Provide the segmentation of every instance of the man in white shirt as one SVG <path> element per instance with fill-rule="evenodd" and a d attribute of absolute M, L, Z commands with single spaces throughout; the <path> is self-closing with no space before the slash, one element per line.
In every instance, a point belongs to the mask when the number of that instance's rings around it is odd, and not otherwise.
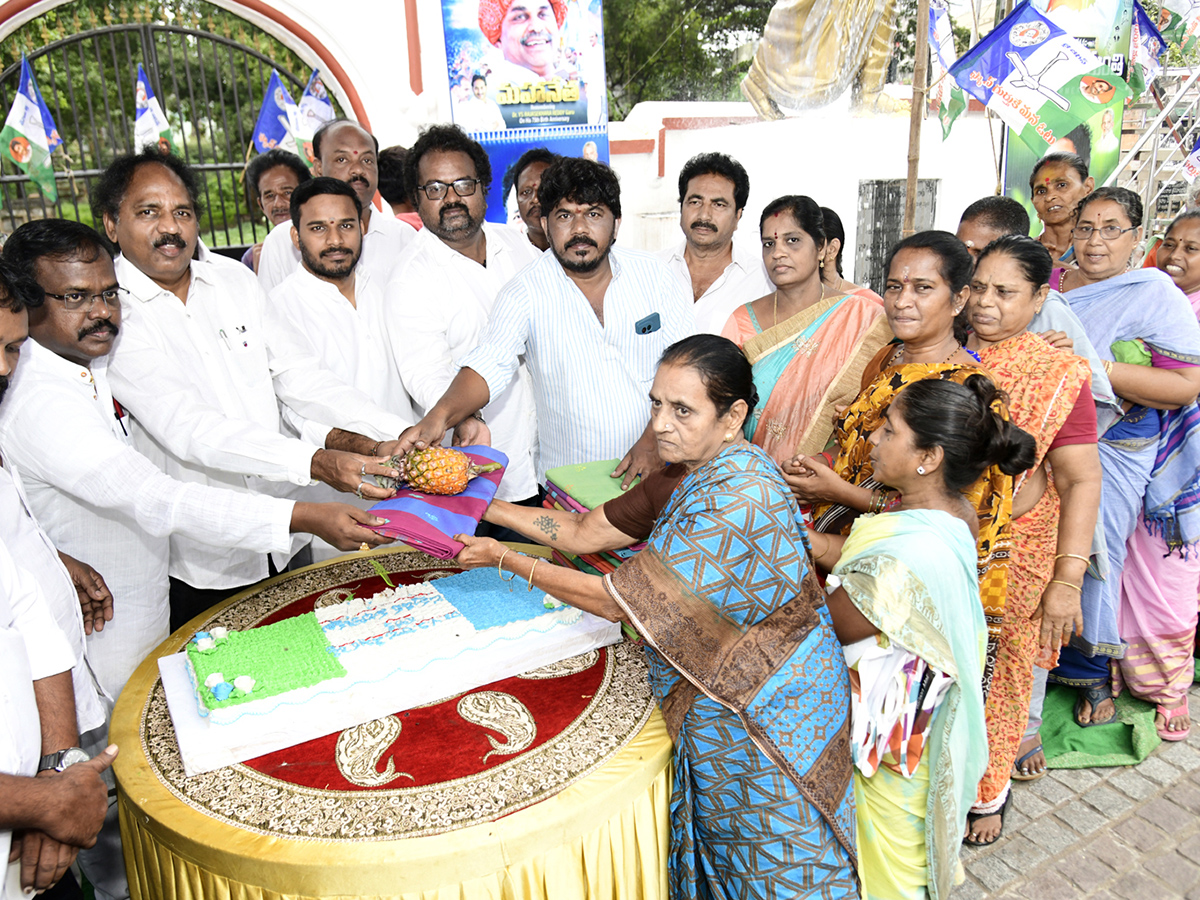
<path fill-rule="evenodd" d="M 386 284 L 398 255 L 415 236 L 415 230 L 387 211 L 379 212 L 372 205 L 378 186 L 378 142 L 372 134 L 351 120 L 339 119 L 324 124 L 313 136 L 313 175 L 333 177 L 346 182 L 354 189 L 362 204 L 363 249 L 360 267 L 370 273 L 378 285 Z M 258 278 L 264 292 L 268 295 L 300 266 L 299 250 L 292 242 L 290 228 L 284 225 L 274 228 L 264 241 L 258 269 Z"/>
<path fill-rule="evenodd" d="M 539 425 L 538 479 L 557 466 L 621 457 L 616 474 L 624 475 L 623 486 L 661 466 L 649 427 L 649 391 L 659 359 L 666 347 L 694 332 L 692 303 L 677 279 L 652 255 L 613 248 L 620 222 L 620 191 L 616 175 L 606 165 L 577 158 L 561 158 L 543 173 L 538 196 L 551 249 L 509 282 L 499 294 L 480 344 L 460 361 L 461 368 L 448 389 L 417 425 L 401 435 L 400 448 L 439 442 L 446 428 L 466 418 L 503 392 L 517 375 L 522 356 L 530 371 Z"/>
<path fill-rule="evenodd" d="M 486 150 L 455 125 L 435 125 L 424 130 L 406 156 L 406 177 L 424 226 L 403 256 L 386 291 L 386 329 L 392 355 L 406 386 L 419 408 L 430 409 L 454 380 L 462 360 L 479 342 L 500 289 L 539 255 L 519 229 L 484 221 L 492 172 Z M 481 410 L 491 434 L 491 443 L 510 458 L 496 497 L 513 502 L 537 501 L 538 491 L 534 460 L 537 437 L 535 410 L 526 366 L 520 365 L 517 376 Z"/>
<path fill-rule="evenodd" d="M 506 202 L 510 189 L 515 190 L 519 216 L 525 227 L 528 240 L 538 251 L 545 251 L 549 245 L 542 227 L 542 212 L 537 200 L 537 193 L 542 174 L 559 156 L 545 147 L 533 147 L 521 155 L 506 176 L 506 184 L 503 192 Z"/>
<path fill-rule="evenodd" d="M 733 240 L 750 193 L 749 178 L 743 166 L 725 154 L 712 152 L 695 156 L 685 164 L 678 178 L 679 200 L 681 208 L 680 226 L 684 236 L 683 242 L 661 253 L 660 257 L 694 298 L 697 333 L 720 334 L 730 315 L 740 306 L 771 293 L 773 289 L 756 244 L 744 244 Z"/>
<path fill-rule="evenodd" d="M 358 264 L 362 248 L 361 201 L 348 183 L 323 175 L 299 187 L 292 196 L 292 238 L 301 252 L 302 266 L 274 290 L 267 301 L 278 317 L 290 320 L 305 343 L 306 348 L 328 370 L 410 424 L 413 420 L 411 402 L 392 359 L 385 334 L 382 288 Z M 283 416 L 290 429 L 305 441 L 321 443 L 331 426 L 312 422 L 285 406 Z M 318 538 L 313 545 L 314 562 L 329 559 L 343 551 Z M 322 484 L 303 490 L 310 500 L 333 500 L 338 496 L 332 487 Z M 360 506 L 365 509 L 375 501 L 361 499 Z"/>
<path fill-rule="evenodd" d="M 391 466 L 376 460 L 388 456 L 396 443 L 389 440 L 408 420 L 385 410 L 320 366 L 287 319 L 274 315 L 252 273 L 243 266 L 221 258 L 195 259 L 198 186 L 193 172 L 176 157 L 144 154 L 117 158 L 94 187 L 92 204 L 121 253 L 115 264 L 118 282 L 128 293 L 122 308 L 123 328 L 107 369 L 114 396 L 134 415 L 134 444 L 175 479 L 292 499 L 294 486 L 322 481 L 344 491 L 380 500 L 393 494 L 376 486 L 371 475 L 396 472 Z M 269 575 L 268 557 L 251 548 L 227 549 L 176 534 L 171 537 L 172 608 L 175 622 L 185 621 L 231 593 Z M 321 446 L 281 435 L 280 402 L 311 421 L 334 424 Z M 293 539 L 291 550 L 277 555 L 272 566 L 280 571 L 306 540 Z M 366 543 L 377 543 L 360 529 Z"/>
<path fill-rule="evenodd" d="M 7 864 L 11 849 L 20 852 L 15 867 L 20 890 L 9 876 L 0 881 L 0 900 L 13 900 L 53 886 L 65 874 L 78 849 L 93 846 L 108 808 L 108 788 L 101 776 L 116 757 L 115 745 L 90 760 L 75 746 L 76 738 L 59 736 L 74 728 L 70 694 L 71 649 L 49 613 L 35 577 L 16 565 L 7 549 L 0 543 L 0 855 Z M 37 773 L 58 768 L 58 774 L 42 778 Z M 56 733 L 56 721 L 72 723 Z"/>

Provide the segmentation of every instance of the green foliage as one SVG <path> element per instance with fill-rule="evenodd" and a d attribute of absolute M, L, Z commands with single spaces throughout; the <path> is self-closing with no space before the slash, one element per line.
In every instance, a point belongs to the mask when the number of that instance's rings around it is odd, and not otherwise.
<path fill-rule="evenodd" d="M 1161 61 L 1165 67 L 1193 67 L 1200 64 L 1200 44 L 1195 45 L 1186 54 L 1178 44 L 1169 42 L 1167 51 Z M 1152 22 L 1157 22 L 1161 9 L 1161 3 L 1156 0 L 1139 0 Z"/>
<path fill-rule="evenodd" d="M 611 118 L 621 120 L 636 103 L 647 100 L 741 100 L 740 83 L 749 67 L 750 57 L 743 48 L 760 37 L 774 0 L 604 0 L 605 47 Z"/>

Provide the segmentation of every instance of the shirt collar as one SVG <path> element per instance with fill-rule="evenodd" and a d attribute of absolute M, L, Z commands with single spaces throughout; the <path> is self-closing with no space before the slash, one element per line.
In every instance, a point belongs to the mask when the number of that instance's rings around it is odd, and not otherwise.
<path fill-rule="evenodd" d="M 475 262 L 445 243 L 427 227 L 417 232 L 415 240 L 423 242 L 426 250 L 442 260 L 454 262 L 460 260 L 472 263 Z M 486 237 L 486 258 L 489 262 L 508 252 L 508 248 L 494 231 L 491 223 L 485 222 L 483 226 L 483 231 Z"/>
<path fill-rule="evenodd" d="M 118 281 L 122 287 L 129 291 L 132 298 L 144 302 L 148 302 L 164 294 L 175 295 L 159 285 L 121 254 L 115 260 Z M 211 251 L 208 251 L 202 260 L 194 258 L 189 264 L 192 278 L 210 285 L 216 284 L 216 264 L 212 259 Z"/>
<path fill-rule="evenodd" d="M 758 259 L 752 250 L 737 240 L 735 231 L 735 236 L 732 242 L 732 256 L 731 265 L 737 267 L 745 272 L 751 272 Z M 686 239 L 682 239 L 672 250 L 670 256 L 670 261 L 680 263 L 685 271 L 688 269 L 684 255 L 686 248 Z"/>
<path fill-rule="evenodd" d="M 81 366 L 75 362 L 60 356 L 31 338 L 27 343 L 29 354 L 29 361 L 36 369 L 47 371 L 57 380 L 83 385 L 94 390 L 95 381 L 93 373 L 89 368 Z"/>

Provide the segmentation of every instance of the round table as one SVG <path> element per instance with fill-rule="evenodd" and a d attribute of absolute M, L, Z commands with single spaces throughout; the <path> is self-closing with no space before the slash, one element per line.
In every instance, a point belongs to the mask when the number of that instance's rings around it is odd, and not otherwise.
<path fill-rule="evenodd" d="M 157 657 L 178 651 L 195 630 L 220 624 L 243 628 L 300 613 L 343 597 L 347 589 L 367 597 L 390 581 L 429 580 L 459 571 L 454 565 L 405 548 L 354 554 L 276 577 L 217 606 L 172 635 L 140 666 L 117 701 L 109 737 L 122 748 L 115 764 L 122 835 L 132 897 L 182 900 L 375 897 L 404 898 L 665 898 L 672 746 L 647 684 L 640 647 L 623 643 L 221 770 L 185 778 L 158 674 Z M 545 556 L 544 548 L 514 545 Z"/>

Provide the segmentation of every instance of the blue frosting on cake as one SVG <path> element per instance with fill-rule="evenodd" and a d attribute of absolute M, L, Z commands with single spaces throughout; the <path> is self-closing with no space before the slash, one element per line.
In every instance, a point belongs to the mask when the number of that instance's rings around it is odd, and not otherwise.
<path fill-rule="evenodd" d="M 530 592 L 524 579 L 515 576 L 511 582 L 505 580 L 513 573 L 506 573 L 502 580 L 494 567 L 482 567 L 437 580 L 431 583 L 477 630 L 503 626 L 514 622 L 531 620 L 548 612 L 542 602 L 546 592 L 536 587 Z"/>

